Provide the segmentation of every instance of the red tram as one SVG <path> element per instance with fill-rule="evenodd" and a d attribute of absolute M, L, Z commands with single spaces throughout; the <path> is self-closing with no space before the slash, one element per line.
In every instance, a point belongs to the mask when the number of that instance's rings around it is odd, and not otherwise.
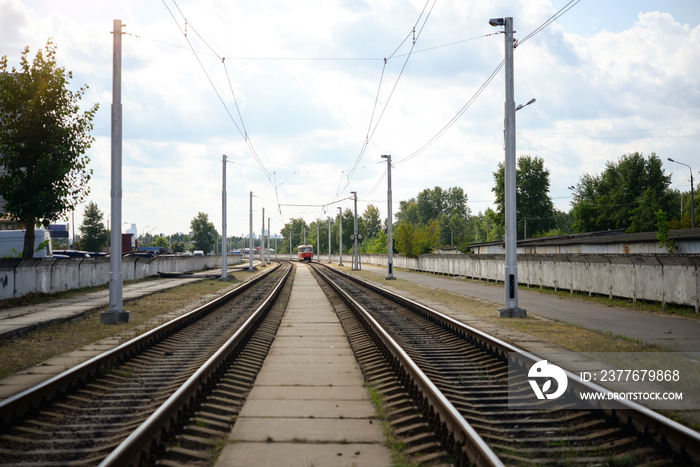
<path fill-rule="evenodd" d="M 301 261 L 312 261 L 313 257 L 313 249 L 314 249 L 313 245 L 305 244 L 297 246 L 298 258 Z"/>

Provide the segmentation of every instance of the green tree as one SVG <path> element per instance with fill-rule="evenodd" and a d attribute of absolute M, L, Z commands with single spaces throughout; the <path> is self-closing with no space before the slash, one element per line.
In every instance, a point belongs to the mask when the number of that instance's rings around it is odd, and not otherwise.
<path fill-rule="evenodd" d="M 379 231 L 375 237 L 371 239 L 366 239 L 362 242 L 361 249 L 362 252 L 368 254 L 388 254 L 388 237 L 387 233 L 383 231 Z"/>
<path fill-rule="evenodd" d="M 417 204 L 415 198 L 412 198 L 404 202 L 403 200 L 399 202 L 399 211 L 395 214 L 396 220 L 396 224 L 405 223 L 416 225 L 420 223 Z"/>
<path fill-rule="evenodd" d="M 167 248 L 170 246 L 168 241 L 165 237 L 159 236 L 157 236 L 151 244 L 151 246 L 163 248 Z"/>
<path fill-rule="evenodd" d="M 414 253 L 414 240 L 416 227 L 411 223 L 403 222 L 398 224 L 394 233 L 395 235 L 395 241 L 398 252 L 410 258 L 415 257 Z"/>
<path fill-rule="evenodd" d="M 181 253 L 185 251 L 185 246 L 183 242 L 178 241 L 174 241 L 171 245 L 171 247 L 174 253 Z"/>
<path fill-rule="evenodd" d="M 363 227 L 363 240 L 365 241 L 370 240 L 375 238 L 382 228 L 382 223 L 379 209 L 375 205 L 369 204 L 362 215 Z"/>
<path fill-rule="evenodd" d="M 573 230 L 577 232 L 599 231 L 611 229 L 624 229 L 629 232 L 656 231 L 656 213 L 660 210 L 666 213 L 671 212 L 675 206 L 673 193 L 668 188 L 672 178 L 663 171 L 661 160 L 653 153 L 647 158 L 636 152 L 624 155 L 616 162 L 608 162 L 604 171 L 599 175 L 584 175 L 575 188 L 572 213 L 574 219 Z"/>
<path fill-rule="evenodd" d="M 441 233 L 441 237 L 438 243 L 445 245 L 463 242 L 468 236 L 468 225 L 467 218 L 469 214 L 467 203 L 467 197 L 462 188 L 458 187 L 452 187 L 446 190 L 437 186 L 432 189 L 424 189 L 414 198 L 399 203 L 399 210 L 396 216 L 397 224 L 410 223 L 416 227 L 426 226 L 437 220 Z"/>
<path fill-rule="evenodd" d="M 80 245 L 82 249 L 92 252 L 99 252 L 102 248 L 108 244 L 110 235 L 103 222 L 103 214 L 95 203 L 91 201 L 85 208 L 83 222 L 79 228 L 81 235 Z"/>
<path fill-rule="evenodd" d="M 436 186 L 434 189 L 425 189 L 418 194 L 416 201 L 420 224 L 428 224 L 439 218 L 440 215 L 446 212 L 446 205 L 445 194 L 441 187 Z"/>
<path fill-rule="evenodd" d="M 310 229 L 303 218 L 294 218 L 287 222 L 281 230 L 281 234 L 283 238 L 282 244 L 280 246 L 280 253 L 289 253 L 290 237 L 291 239 L 292 253 L 296 253 L 297 246 L 303 244 L 304 240 L 304 231 L 306 228 L 307 237 L 307 241 L 310 234 Z M 246 242 L 246 249 L 248 245 Z"/>
<path fill-rule="evenodd" d="M 541 232 L 552 229 L 556 222 L 554 205 L 549 195 L 550 184 L 549 177 L 549 170 L 545 168 L 543 158 L 528 156 L 519 156 L 517 161 L 516 174 L 516 200 L 518 224 L 518 238 L 524 238 L 525 232 L 525 217 L 527 221 L 527 235 L 531 237 Z M 496 183 L 492 191 L 496 194 L 497 214 L 497 220 L 500 225 L 505 226 L 505 171 L 503 163 L 499 163 L 497 170 L 493 175 Z"/>
<path fill-rule="evenodd" d="M 659 248 L 664 248 L 670 253 L 676 253 L 678 250 L 678 246 L 674 241 L 670 239 L 668 234 L 670 229 L 666 214 L 662 210 L 658 210 L 655 214 L 655 219 L 657 226 L 657 240 L 659 244 Z"/>
<path fill-rule="evenodd" d="M 397 226 L 395 237 L 398 253 L 402 254 L 410 258 L 414 258 L 422 254 L 429 253 L 438 245 L 440 236 L 440 229 L 436 220 L 428 224 L 417 227 L 408 223 L 402 223 Z"/>
<path fill-rule="evenodd" d="M 56 64 L 56 46 L 49 40 L 30 62 L 28 46 L 22 53 L 19 69 L 8 69 L 7 55 L 0 60 L 0 163 L 6 171 L 0 176 L 0 194 L 5 200 L 5 210 L 14 218 L 23 223 L 26 229 L 23 257 L 33 258 L 35 225 L 48 226 L 51 221 L 60 217 L 84 201 L 89 193 L 88 184 L 92 171 L 87 168 L 89 159 L 86 153 L 94 140 L 90 133 L 94 127 L 92 121 L 98 108 L 97 104 L 81 113 L 79 102 L 88 86 L 74 92 L 68 89 L 72 74 Z"/>
<path fill-rule="evenodd" d="M 204 251 L 205 253 L 213 250 L 218 234 L 213 223 L 210 222 L 206 213 L 199 212 L 192 220 L 190 226 L 193 233 L 193 239 L 194 249 Z"/>

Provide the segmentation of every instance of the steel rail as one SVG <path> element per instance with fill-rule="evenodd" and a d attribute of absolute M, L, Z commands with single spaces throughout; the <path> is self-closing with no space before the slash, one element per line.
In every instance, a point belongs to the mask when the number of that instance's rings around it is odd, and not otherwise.
<path fill-rule="evenodd" d="M 611 417 L 622 421 L 629 420 L 635 425 L 646 427 L 658 443 L 668 442 L 676 452 L 689 456 L 693 462 L 700 464 L 700 433 L 689 428 L 635 402 L 623 399 L 613 401 L 603 400 L 587 401 L 591 410 L 601 409 Z M 484 350 L 506 361 L 509 356 L 529 366 L 543 359 L 536 355 L 518 348 L 484 332 L 441 313 L 431 308 L 358 277 L 333 269 L 336 273 L 393 301 L 448 329 L 456 335 L 468 336 L 470 340 Z M 582 381 L 569 370 L 563 369 L 569 381 L 568 389 L 575 393 L 590 392 L 611 393 L 608 389 L 589 381 Z M 331 270 L 328 265 L 320 265 Z"/>
<path fill-rule="evenodd" d="M 188 412 L 198 403 L 197 399 L 203 388 L 211 387 L 220 372 L 231 364 L 240 345 L 245 345 L 257 327 L 276 300 L 287 280 L 293 268 L 290 266 L 281 279 L 264 301 L 226 342 L 222 347 L 218 350 L 176 391 L 146 420 L 108 455 L 99 465 L 103 467 L 112 466 L 121 467 L 129 465 L 141 465 L 142 461 L 147 459 L 151 448 L 160 444 L 175 430 L 179 423 L 185 419 Z"/>
<path fill-rule="evenodd" d="M 97 376 L 113 365 L 122 363 L 138 353 L 164 339 L 242 293 L 255 285 L 281 265 L 277 266 L 250 280 L 233 290 L 201 306 L 124 343 L 53 377 L 0 402 L 0 419 L 5 427 L 19 420 L 28 412 L 34 411 L 47 404 L 57 396 L 63 394 L 83 385 Z"/>
<path fill-rule="evenodd" d="M 368 311 L 337 284 L 324 272 L 315 267 L 318 273 L 333 289 L 349 307 L 356 311 L 378 338 L 391 353 L 401 366 L 411 377 L 419 389 L 451 433 L 472 464 L 479 466 L 504 466 L 503 463 L 487 444 L 437 387 L 400 346 L 371 315 Z"/>

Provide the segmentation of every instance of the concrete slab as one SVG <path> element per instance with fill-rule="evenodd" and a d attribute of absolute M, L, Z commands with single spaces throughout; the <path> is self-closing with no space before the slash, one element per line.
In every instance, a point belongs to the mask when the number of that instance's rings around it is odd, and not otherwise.
<path fill-rule="evenodd" d="M 392 465 L 391 455 L 385 447 L 372 444 L 326 444 L 310 445 L 306 443 L 278 443 L 279 449 L 271 450 L 268 443 L 238 442 L 235 451 L 224 448 L 216 465 L 232 467 L 248 467 L 252 466 L 267 467 L 308 467 L 315 466 L 344 467 L 356 465 L 366 467 L 384 467 Z"/>
<path fill-rule="evenodd" d="M 341 326 L 326 297 L 305 266 L 299 266 L 297 270 L 289 305 L 275 340 L 218 461 L 216 466 L 345 466 L 349 465 L 378 466 L 391 465 L 391 453 L 384 445 L 385 439 L 360 371 Z"/>
<path fill-rule="evenodd" d="M 247 401 L 238 417 L 316 418 L 335 419 L 360 419 L 364 418 L 371 419 L 377 417 L 373 406 L 366 404 L 366 400 L 356 400 L 352 401 L 342 400 L 319 400 L 315 399 L 299 400 L 289 404 L 289 399 L 257 400 Z M 306 388 L 312 398 L 315 393 L 315 389 Z"/>
<path fill-rule="evenodd" d="M 384 443 L 384 437 L 380 424 L 374 420 L 356 419 L 324 419 L 284 418 L 252 418 L 239 418 L 230 435 L 229 441 L 247 441 L 264 442 L 270 440 L 281 442 L 335 443 Z M 236 445 L 231 443 L 227 447 Z"/>
<path fill-rule="evenodd" d="M 338 386 L 314 387 L 312 392 L 307 386 L 289 386 L 285 387 L 275 386 L 255 386 L 251 391 L 247 399 L 248 401 L 257 400 L 264 400 L 273 401 L 278 399 L 298 401 L 311 400 L 319 401 L 328 400 L 336 401 L 359 400 L 367 400 L 368 396 L 366 388 L 357 386 Z"/>
<path fill-rule="evenodd" d="M 292 365 L 272 363 L 261 370 L 255 383 L 257 385 L 267 385 L 288 386 L 301 385 L 308 386 L 310 381 L 313 381 L 313 386 L 343 386 L 362 385 L 364 381 L 357 367 L 348 365 L 307 364 L 301 363 Z"/>

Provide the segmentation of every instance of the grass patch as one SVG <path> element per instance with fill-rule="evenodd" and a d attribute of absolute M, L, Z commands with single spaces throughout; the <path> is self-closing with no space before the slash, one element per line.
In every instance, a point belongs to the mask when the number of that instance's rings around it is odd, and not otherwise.
<path fill-rule="evenodd" d="M 74 321 L 50 325 L 23 335 L 12 340 L 0 340 L 0 378 L 4 378 L 16 372 L 30 368 L 59 355 L 79 349 L 89 344 L 111 337 L 117 337 L 120 344 L 161 324 L 166 320 L 162 315 L 167 312 L 185 308 L 195 309 L 204 297 L 210 294 L 220 294 L 223 288 L 235 286 L 228 282 L 208 279 L 202 281 L 186 284 L 134 300 L 125 301 L 124 308 L 132 313 L 132 322 L 112 325 L 100 323 L 100 312 L 109 310 L 107 306 L 89 313 Z M 237 280 L 244 280 L 251 275 L 244 271 L 234 273 Z"/>
<path fill-rule="evenodd" d="M 392 466 L 399 467 L 408 467 L 418 465 L 411 462 L 409 457 L 404 452 L 406 447 L 402 441 L 395 436 L 392 428 L 387 419 L 388 412 L 385 406 L 383 393 L 377 390 L 371 382 L 366 385 L 379 420 L 385 439 L 385 446 L 391 450 Z"/>

